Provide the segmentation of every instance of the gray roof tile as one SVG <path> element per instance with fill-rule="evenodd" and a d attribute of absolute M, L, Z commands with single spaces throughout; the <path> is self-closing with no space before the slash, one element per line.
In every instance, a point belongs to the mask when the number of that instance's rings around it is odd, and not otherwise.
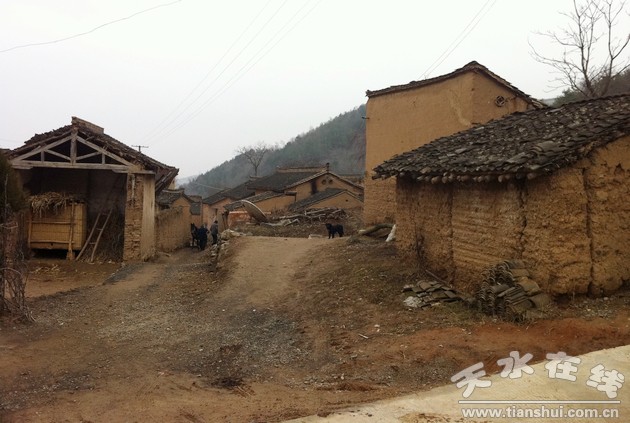
<path fill-rule="evenodd" d="M 479 182 L 517 178 L 531 178 L 567 166 L 588 155 L 593 149 L 630 134 L 630 94 L 626 94 L 566 104 L 557 108 L 537 109 L 511 115 L 452 135 L 440 138 L 411 151 L 395 156 L 375 168 L 376 177 L 386 178 L 392 176 L 411 177 L 420 181 L 443 182 L 474 180 Z"/>

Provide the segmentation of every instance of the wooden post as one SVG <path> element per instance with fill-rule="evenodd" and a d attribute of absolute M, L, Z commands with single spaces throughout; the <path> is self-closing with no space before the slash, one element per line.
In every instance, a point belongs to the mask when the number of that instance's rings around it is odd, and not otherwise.
<path fill-rule="evenodd" d="M 75 256 L 74 257 L 74 252 L 72 247 L 73 243 L 74 232 L 75 218 L 75 203 L 71 201 L 71 209 L 70 228 L 69 233 L 68 250 L 66 259 L 69 260 L 74 260 Z"/>

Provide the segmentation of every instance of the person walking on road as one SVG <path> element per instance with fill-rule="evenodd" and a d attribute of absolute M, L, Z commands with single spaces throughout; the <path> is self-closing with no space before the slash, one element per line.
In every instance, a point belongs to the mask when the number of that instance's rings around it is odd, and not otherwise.
<path fill-rule="evenodd" d="M 218 222 L 216 219 L 211 226 L 210 229 L 210 233 L 212 236 L 212 245 L 213 245 L 217 244 L 218 240 L 218 234 L 219 230 L 218 226 Z"/>

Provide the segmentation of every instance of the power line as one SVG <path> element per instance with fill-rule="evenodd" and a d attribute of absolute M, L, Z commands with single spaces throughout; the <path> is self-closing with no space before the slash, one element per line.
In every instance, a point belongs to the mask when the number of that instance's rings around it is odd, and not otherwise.
<path fill-rule="evenodd" d="M 296 17 L 306 6 L 309 2 L 305 3 L 285 24 L 284 26 L 271 37 L 266 44 L 239 69 L 235 75 L 231 78 L 207 100 L 183 121 L 166 133 L 164 137 L 168 136 L 187 124 L 196 117 L 208 106 L 230 88 L 244 76 L 261 60 L 269 54 L 277 44 L 281 41 L 300 23 L 320 4 L 322 0 L 320 0 L 296 22 L 266 51 L 264 50 Z M 253 63 L 252 62 L 263 51 L 265 52 Z"/>
<path fill-rule="evenodd" d="M 49 41 L 25 44 L 16 46 L 6 49 L 0 51 L 0 53 L 3 53 L 15 50 L 29 47 L 45 45 L 58 43 L 72 39 L 92 33 L 104 27 L 123 21 L 127 20 L 144 13 L 160 8 L 170 6 L 174 4 L 183 1 L 181 0 L 176 0 L 171 2 L 157 5 L 140 11 L 132 14 L 128 16 L 104 23 L 95 27 L 90 30 L 59 39 Z"/>
<path fill-rule="evenodd" d="M 484 4 L 457 36 L 438 58 L 428 67 L 422 75 L 425 79 L 451 55 L 454 51 L 466 38 L 474 29 L 477 25 L 490 10 L 493 7 L 497 0 L 487 0 Z M 482 12 L 483 12 L 483 16 L 479 17 Z M 491 1 L 490 6 L 486 8 Z"/>
<path fill-rule="evenodd" d="M 171 118 L 198 89 L 231 51 L 258 19 L 263 12 L 273 0 L 269 0 L 250 22 L 247 26 L 219 59 L 204 76 L 200 81 L 170 113 L 148 133 L 141 139 L 146 140 L 159 133 L 175 121 L 183 112 L 183 111 L 172 119 Z M 275 15 L 286 3 L 286 0 L 276 12 L 262 27 L 264 29 Z M 251 41 L 240 51 L 229 65 L 240 56 L 244 50 L 251 42 Z M 199 95 L 191 104 L 184 109 L 184 111 L 197 101 Z M 210 87 L 216 81 L 216 77 L 210 84 Z M 208 88 L 202 92 L 202 94 L 206 92 Z M 261 32 L 259 31 L 256 35 Z M 254 36 L 252 40 L 256 37 Z"/>

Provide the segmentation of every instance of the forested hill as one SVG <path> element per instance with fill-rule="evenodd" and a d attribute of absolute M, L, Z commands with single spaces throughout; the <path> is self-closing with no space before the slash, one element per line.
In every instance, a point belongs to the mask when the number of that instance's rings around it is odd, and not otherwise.
<path fill-rule="evenodd" d="M 273 173 L 276 167 L 305 166 L 323 165 L 328 162 L 332 171 L 338 174 L 363 174 L 365 164 L 365 120 L 361 117 L 365 116 L 365 104 L 353 110 L 342 114 L 315 128 L 298 136 L 286 143 L 283 147 L 273 148 L 265 155 L 258 170 L 258 176 L 264 176 Z M 244 182 L 254 173 L 251 165 L 243 155 L 238 155 L 232 159 L 196 177 L 185 185 L 186 193 L 207 196 L 223 188 L 231 188 Z"/>

